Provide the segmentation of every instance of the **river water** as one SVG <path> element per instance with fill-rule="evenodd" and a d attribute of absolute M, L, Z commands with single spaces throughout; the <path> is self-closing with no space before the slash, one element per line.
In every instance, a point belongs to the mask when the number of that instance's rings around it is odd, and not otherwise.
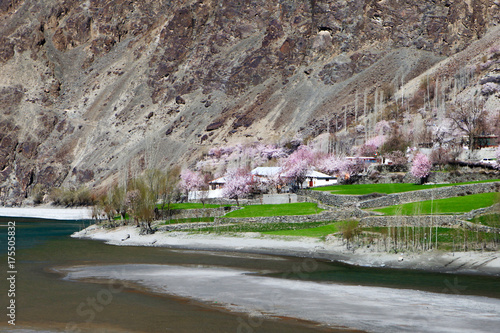
<path fill-rule="evenodd" d="M 397 308 L 403 308 L 407 297 L 426 300 L 433 299 L 427 306 L 432 313 L 421 312 L 413 317 L 416 327 L 424 327 L 423 331 L 445 331 L 428 319 L 419 317 L 434 315 L 433 307 L 445 307 L 448 303 L 458 304 L 469 312 L 468 305 L 478 308 L 486 304 L 493 309 L 491 313 L 478 313 L 466 321 L 478 326 L 484 320 L 485 325 L 477 331 L 489 331 L 489 325 L 500 324 L 496 319 L 500 305 L 500 278 L 494 277 L 444 274 L 411 271 L 357 267 L 326 261 L 256 254 L 198 251 L 148 247 L 113 246 L 94 241 L 73 239 L 68 236 L 86 226 L 84 221 L 54 221 L 27 219 L 0 218 L 0 226 L 16 219 L 16 327 L 10 326 L 4 313 L 0 325 L 1 332 L 252 332 L 352 332 L 346 327 L 354 327 L 361 331 L 418 331 L 395 318 L 391 329 L 390 313 L 379 313 L 373 319 L 373 309 L 356 311 L 356 303 L 324 303 L 316 301 L 324 296 L 332 299 L 341 294 L 343 299 L 371 297 L 367 302 L 380 302 L 377 311 L 391 312 L 392 299 Z M 8 284 L 7 279 L 7 227 L 0 227 L 1 310 L 6 313 Z M 447 317 L 451 325 L 464 315 L 455 308 Z M 422 301 L 415 301 L 414 305 L 409 304 L 405 317 L 416 307 L 421 306 Z M 325 306 L 331 306 L 325 319 L 320 315 Z M 267 320 L 254 314 L 256 310 L 267 313 Z M 272 305 L 258 303 L 267 297 L 271 297 Z M 391 296 L 384 306 L 383 294 Z M 447 322 L 434 316 L 433 321 Z"/>

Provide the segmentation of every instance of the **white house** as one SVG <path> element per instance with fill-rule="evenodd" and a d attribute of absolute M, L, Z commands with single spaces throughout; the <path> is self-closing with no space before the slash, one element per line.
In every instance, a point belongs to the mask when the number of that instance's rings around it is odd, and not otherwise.
<path fill-rule="evenodd" d="M 221 188 L 217 188 L 219 189 L 204 191 L 189 191 L 188 196 L 188 200 L 191 201 L 193 200 L 198 201 L 203 199 L 207 199 L 222 198 L 223 196 L 223 189 Z"/>
<path fill-rule="evenodd" d="M 193 191 L 189 193 L 188 200 L 198 200 L 202 198 L 223 198 L 223 188 L 227 181 L 226 177 L 219 177 L 209 182 L 209 191 Z M 306 178 L 302 185 L 303 188 L 306 188 L 320 186 L 332 185 L 337 183 L 337 178 L 311 169 L 306 175 Z M 258 181 L 265 183 L 280 173 L 281 173 L 282 167 L 256 167 L 250 173 L 254 181 Z M 285 176 L 279 176 L 285 179 Z"/>
<path fill-rule="evenodd" d="M 331 176 L 317 171 L 311 168 L 306 175 L 306 179 L 302 185 L 303 188 L 306 188 L 320 186 L 332 185 L 337 183 L 337 177 Z M 266 182 L 266 178 L 267 179 L 274 177 L 282 171 L 282 167 L 257 167 L 250 172 L 255 177 L 259 177 L 260 181 Z M 284 175 L 283 178 L 287 178 Z"/>
<path fill-rule="evenodd" d="M 219 177 L 209 182 L 209 187 L 208 191 L 193 191 L 189 192 L 188 200 L 199 200 L 203 198 L 211 199 L 214 198 L 222 198 L 223 196 L 223 187 L 226 183 L 226 178 L 224 177 Z"/>
<path fill-rule="evenodd" d="M 332 185 L 337 183 L 337 177 L 331 176 L 315 170 L 310 170 L 306 175 L 306 179 L 302 185 L 303 188 L 308 188 L 312 187 L 323 186 Z"/>
<path fill-rule="evenodd" d="M 213 190 L 222 189 L 223 187 L 226 183 L 227 182 L 226 177 L 219 177 L 209 182 L 209 190 Z"/>

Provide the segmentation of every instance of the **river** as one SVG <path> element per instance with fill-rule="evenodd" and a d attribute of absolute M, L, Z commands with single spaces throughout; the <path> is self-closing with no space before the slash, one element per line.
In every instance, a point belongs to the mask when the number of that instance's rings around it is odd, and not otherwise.
<path fill-rule="evenodd" d="M 402 270 L 357 267 L 328 261 L 257 254 L 184 250 L 155 247 L 132 247 L 107 245 L 100 242 L 69 238 L 70 234 L 85 227 L 86 221 L 54 221 L 27 219 L 0 218 L 0 225 L 6 225 L 8 221 L 16 220 L 16 327 L 9 325 L 4 314 L 0 327 L 1 332 L 259 332 L 338 332 L 365 331 L 414 331 L 405 318 L 417 304 L 409 304 L 408 312 L 401 312 L 401 318 L 389 313 L 395 309 L 386 306 L 400 303 L 401 310 L 408 295 L 430 300 L 427 308 L 433 309 L 455 304 L 466 307 L 470 304 L 479 309 L 484 303 L 494 310 L 482 310 L 466 321 L 478 326 L 478 331 L 488 331 L 490 325 L 499 325 L 497 312 L 500 307 L 500 277 L 444 274 Z M 441 326 L 433 323 L 438 317 L 420 318 L 434 315 L 420 311 L 409 318 L 424 331 L 442 331 L 443 325 L 452 325 L 464 315 L 455 308 Z M 1 308 L 6 309 L 9 299 L 5 296 L 9 288 L 7 277 L 7 227 L 0 227 Z M 376 303 L 378 313 L 364 314 L 346 301 L 349 296 Z M 336 298 L 342 294 L 342 303 L 316 302 L 324 298 Z M 382 294 L 391 296 L 385 306 L 382 299 Z M 325 316 L 322 312 L 326 305 L 331 306 Z M 255 312 L 268 314 L 265 319 Z"/>

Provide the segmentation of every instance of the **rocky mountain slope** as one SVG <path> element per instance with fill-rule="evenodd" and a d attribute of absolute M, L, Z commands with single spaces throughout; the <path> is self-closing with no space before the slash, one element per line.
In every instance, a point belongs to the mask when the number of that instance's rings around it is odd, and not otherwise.
<path fill-rule="evenodd" d="M 361 92 L 371 95 L 377 88 L 395 91 L 433 66 L 457 54 L 467 54 L 469 45 L 479 45 L 473 58 L 499 40 L 500 2 L 491 0 L 424 1 L 408 0 L 320 1 L 282 0 L 278 1 L 174 0 L 135 1 L 113 0 L 18 0 L 0 1 L 0 204 L 18 202 L 28 196 L 34 185 L 54 186 L 97 185 L 151 167 L 165 168 L 174 164 L 187 164 L 212 145 L 245 141 L 273 142 L 293 137 L 298 131 L 308 135 L 325 131 L 328 122 L 337 130 L 354 125 L 354 94 Z M 463 63 L 455 63 L 455 71 L 472 59 L 462 58 Z M 346 111 L 346 117 L 335 117 Z"/>

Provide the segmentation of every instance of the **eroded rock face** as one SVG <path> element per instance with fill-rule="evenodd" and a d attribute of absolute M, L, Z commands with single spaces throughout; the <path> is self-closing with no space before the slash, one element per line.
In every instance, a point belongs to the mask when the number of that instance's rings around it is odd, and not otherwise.
<path fill-rule="evenodd" d="M 217 143 L 237 141 L 250 136 L 264 139 L 313 128 L 319 116 L 331 121 L 337 113 L 352 107 L 354 91 L 370 91 L 400 74 L 409 80 L 444 58 L 464 49 L 500 21 L 500 9 L 494 1 L 465 0 L 443 1 L 388 0 L 310 1 L 222 1 L 160 0 L 144 2 L 117 0 L 42 0 L 26 1 L 0 1 L 0 203 L 20 201 L 36 183 L 48 186 L 75 186 L 80 183 L 97 184 L 122 177 L 133 169 L 166 166 L 191 160 L 205 147 Z"/>

